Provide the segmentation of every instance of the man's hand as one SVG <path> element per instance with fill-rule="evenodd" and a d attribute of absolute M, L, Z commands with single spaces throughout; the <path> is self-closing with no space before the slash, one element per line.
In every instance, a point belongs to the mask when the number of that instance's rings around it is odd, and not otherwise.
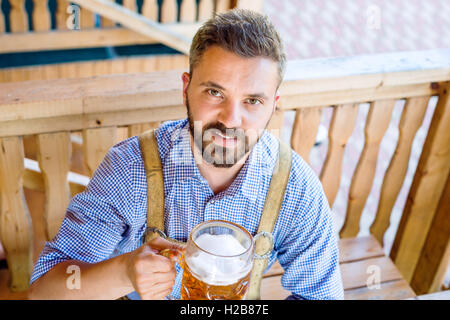
<path fill-rule="evenodd" d="M 175 261 L 158 254 L 162 249 L 172 249 L 183 250 L 183 248 L 162 238 L 158 237 L 137 249 L 130 254 L 127 265 L 127 273 L 129 278 L 135 289 L 143 300 L 152 300 L 163 299 L 171 293 L 175 280 L 176 274 Z"/>

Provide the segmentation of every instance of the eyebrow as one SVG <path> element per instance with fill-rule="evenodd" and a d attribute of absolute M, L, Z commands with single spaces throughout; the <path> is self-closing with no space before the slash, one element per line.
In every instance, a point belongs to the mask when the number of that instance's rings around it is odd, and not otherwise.
<path fill-rule="evenodd" d="M 200 83 L 201 86 L 210 87 L 216 88 L 221 90 L 226 91 L 226 89 L 220 85 L 212 81 L 208 81 Z M 247 94 L 246 96 L 250 98 L 261 98 L 265 100 L 267 100 L 268 99 L 266 95 L 263 93 L 256 93 L 252 94 Z"/>

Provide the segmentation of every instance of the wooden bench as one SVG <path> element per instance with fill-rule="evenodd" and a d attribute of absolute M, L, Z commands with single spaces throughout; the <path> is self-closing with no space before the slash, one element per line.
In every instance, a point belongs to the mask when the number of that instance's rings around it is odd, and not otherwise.
<path fill-rule="evenodd" d="M 383 300 L 394 299 L 396 300 L 416 297 L 416 295 L 409 285 L 404 279 L 394 264 L 385 254 L 384 250 L 373 236 L 367 236 L 356 238 L 348 238 L 339 240 L 340 259 L 339 259 L 344 290 L 344 298 L 347 300 L 366 300 L 370 299 Z M 283 273 L 283 269 L 277 261 L 266 274 L 262 283 L 261 298 L 269 300 L 277 300 L 286 298 L 290 293 L 282 288 L 281 284 L 281 277 Z M 379 287 L 371 286 L 374 283 L 368 283 L 368 279 L 372 272 L 370 268 L 372 266 L 379 267 L 380 282 Z"/>
<path fill-rule="evenodd" d="M 293 125 L 289 140 L 294 150 L 307 160 L 314 144 L 322 112 L 327 108 L 332 111 L 328 150 L 320 175 L 327 198 L 332 208 L 340 186 L 344 151 L 355 127 L 360 104 L 370 103 L 364 129 L 365 143 L 351 182 L 343 226 L 340 230 L 340 261 L 346 299 L 400 299 L 437 290 L 442 282 L 448 263 L 449 226 L 447 217 L 450 188 L 449 176 L 450 168 L 450 105 L 449 92 L 450 70 L 450 49 L 432 51 L 399 53 L 357 57 L 292 61 L 288 63 L 286 76 L 281 86 L 281 102 L 268 128 L 283 137 L 283 120 L 292 119 Z M 110 147 L 121 140 L 167 120 L 184 118 L 187 114 L 182 102 L 180 70 L 145 74 L 103 76 L 99 77 L 0 84 L 0 236 L 7 253 L 11 291 L 26 291 L 33 264 L 45 241 L 52 238 L 58 230 L 70 197 L 84 189 L 85 183 L 75 176 L 67 178 L 68 173 L 76 173 L 88 180 Z M 378 159 L 380 143 L 389 124 L 395 101 L 405 100 L 399 127 L 399 141 L 383 180 L 377 212 L 368 237 L 358 237 L 364 207 L 371 191 Z M 389 256 L 382 247 L 385 233 L 389 226 L 392 209 L 406 174 L 413 139 L 422 122 L 430 97 L 436 97 L 437 102 L 421 155 Z M 287 294 L 280 289 L 281 267 L 276 264 L 264 280 L 263 298 L 284 298 Z M 370 289 L 371 266 L 379 266 L 380 289 Z M 33 160 L 39 162 L 39 169 L 26 164 Z"/>

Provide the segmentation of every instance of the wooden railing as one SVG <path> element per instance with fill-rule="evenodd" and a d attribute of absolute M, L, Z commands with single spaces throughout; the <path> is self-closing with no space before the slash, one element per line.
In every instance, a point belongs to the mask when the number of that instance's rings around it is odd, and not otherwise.
<path fill-rule="evenodd" d="M 435 96 L 438 100 L 391 252 L 391 257 L 405 278 L 419 291 L 427 292 L 443 280 L 448 260 L 448 180 L 450 169 L 450 49 L 433 51 L 396 53 L 343 58 L 320 59 L 289 62 L 286 75 L 280 89 L 282 95 L 279 107 L 268 128 L 282 130 L 285 112 L 295 111 L 295 118 L 290 139 L 292 147 L 307 161 L 315 140 L 322 110 L 332 108 L 333 115 L 330 126 L 328 151 L 320 177 L 331 207 L 340 185 L 342 161 L 347 142 L 352 134 L 360 104 L 370 103 L 364 131 L 365 143 L 351 183 L 345 222 L 340 232 L 341 238 L 357 237 L 362 213 L 372 186 L 378 159 L 379 146 L 390 120 L 395 101 L 405 100 L 399 127 L 399 138 L 395 152 L 385 176 L 376 218 L 369 231 L 381 242 L 389 224 L 392 208 L 404 180 L 414 136 L 423 119 L 430 97 Z M 131 136 L 163 121 L 186 117 L 186 111 L 182 103 L 180 70 L 146 74 L 119 75 L 90 78 L 40 81 L 0 84 L 0 170 L 1 212 L 0 219 L 1 241 L 6 249 L 11 275 L 12 290 L 26 289 L 32 266 L 32 228 L 28 204 L 24 199 L 24 188 L 45 192 L 45 219 L 46 239 L 51 239 L 56 233 L 63 218 L 70 197 L 84 188 L 83 176 L 88 180 L 108 149 L 121 139 Z M 38 162 L 39 168 L 24 165 L 24 157 Z M 67 178 L 68 172 L 78 175 Z"/>
<path fill-rule="evenodd" d="M 28 12 L 25 7 L 25 0 L 2 0 L 9 4 L 10 10 L 9 17 L 5 17 L 0 9 L 0 53 L 51 50 L 95 47 L 102 46 L 113 46 L 135 44 L 144 44 L 161 43 L 153 38 L 136 33 L 120 26 L 113 21 L 101 16 L 102 12 L 94 13 L 85 8 L 81 7 L 79 12 L 80 16 L 77 20 L 78 11 L 72 11 L 70 2 L 66 0 L 56 0 L 56 10 L 52 11 L 49 8 L 49 0 L 33 0 L 34 7 L 32 12 Z M 216 12 L 223 12 L 239 4 L 235 1 L 225 0 L 202 0 L 197 4 L 197 0 L 182 0 L 179 9 L 176 0 L 162 0 L 160 8 L 157 0 L 143 0 L 140 11 L 135 0 L 123 0 L 123 7 L 141 15 L 149 20 L 162 23 L 169 30 L 190 37 L 194 35 L 201 22 L 211 17 Z M 72 20 L 79 21 L 78 29 L 73 30 Z M 53 30 L 51 20 L 56 21 Z M 6 22 L 8 22 L 9 29 L 6 31 Z M 27 21 L 31 17 L 31 26 Z"/>
<path fill-rule="evenodd" d="M 262 11 L 262 0 L 184 0 L 180 1 L 174 0 L 125 0 L 115 7 L 130 10 L 128 15 L 114 15 L 126 23 L 125 27 L 103 16 L 108 14 L 98 1 L 77 1 L 81 4 L 91 3 L 94 13 L 81 5 L 79 11 L 71 8 L 71 2 L 64 0 L 33 0 L 34 7 L 29 12 L 25 7 L 25 0 L 3 0 L 3 4 L 10 7 L 9 15 L 4 14 L 0 9 L 0 54 L 73 49 L 86 49 L 98 47 L 156 44 L 161 43 L 167 33 L 172 33 L 188 39 L 192 38 L 202 22 L 215 14 L 237 7 L 251 8 L 258 11 Z M 32 80 L 45 80 L 67 78 L 87 77 L 110 74 L 150 72 L 171 70 L 189 67 L 187 55 L 181 54 L 152 54 L 124 57 L 112 55 L 101 59 L 79 62 L 75 54 L 71 61 L 25 66 L 7 67 L 0 70 L 0 82 L 16 82 Z M 156 24 L 167 31 L 156 38 L 150 33 L 142 18 L 148 19 L 147 24 Z M 71 30 L 74 19 L 79 22 L 78 29 Z M 169 41 L 166 45 L 170 47 L 174 43 Z M 50 5 L 57 5 L 54 9 L 50 10 Z"/>

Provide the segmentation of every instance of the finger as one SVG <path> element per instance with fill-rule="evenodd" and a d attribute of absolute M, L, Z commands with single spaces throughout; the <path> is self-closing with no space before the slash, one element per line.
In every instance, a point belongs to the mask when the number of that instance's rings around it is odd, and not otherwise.
<path fill-rule="evenodd" d="M 150 247 L 159 251 L 165 249 L 173 249 L 184 250 L 185 247 L 183 245 L 175 243 L 161 237 L 156 237 L 146 244 Z"/>
<path fill-rule="evenodd" d="M 164 283 L 171 283 L 172 285 L 175 283 L 176 275 L 176 270 L 173 272 L 161 273 L 159 272 L 150 274 L 142 275 L 140 279 L 140 287 L 144 288 L 148 288 L 154 285 Z"/>
<path fill-rule="evenodd" d="M 173 289 L 173 285 L 167 284 L 159 284 L 146 288 L 141 288 L 139 295 L 140 295 L 142 299 L 162 299 L 167 296 L 171 293 Z"/>

